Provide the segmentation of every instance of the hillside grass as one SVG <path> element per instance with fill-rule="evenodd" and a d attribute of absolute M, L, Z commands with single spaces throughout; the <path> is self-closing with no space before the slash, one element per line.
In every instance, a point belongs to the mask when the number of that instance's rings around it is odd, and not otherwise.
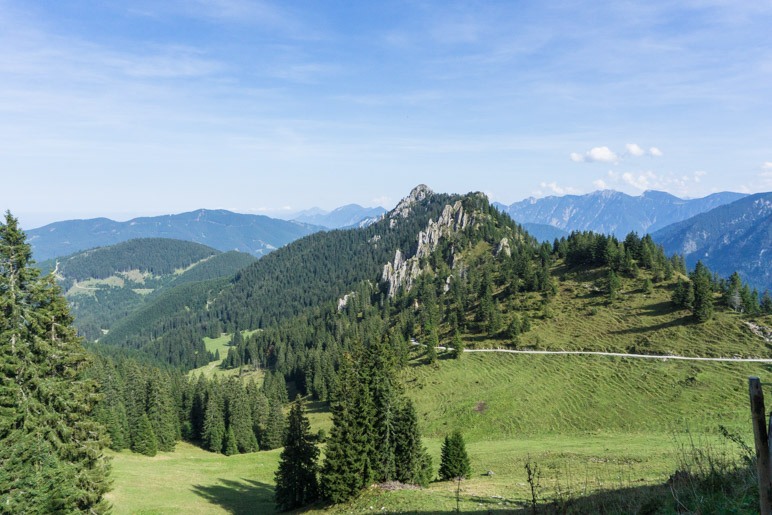
<path fill-rule="evenodd" d="M 763 326 L 772 327 L 772 317 L 750 317 L 732 312 L 721 305 L 721 298 L 716 297 L 716 311 L 713 319 L 701 324 L 695 322 L 688 311 L 675 308 L 670 299 L 677 279 L 655 283 L 650 293 L 644 292 L 644 282 L 652 276 L 645 270 L 639 271 L 637 278 L 621 277 L 621 290 L 617 299 L 612 302 L 604 292 L 607 270 L 603 268 L 595 269 L 571 269 L 560 262 L 551 269 L 552 276 L 560 279 L 557 294 L 547 303 L 541 293 L 527 293 L 506 297 L 501 289 L 497 289 L 497 297 L 501 297 L 504 329 L 509 323 L 512 313 L 526 313 L 532 323 L 532 330 L 519 336 L 516 340 L 503 336 L 492 338 L 482 334 L 466 335 L 466 346 L 479 348 L 502 347 L 553 350 L 581 350 L 687 356 L 720 357 L 772 358 L 772 343 L 754 334 L 748 326 L 750 320 Z M 452 335 L 447 331 L 445 343 L 449 342 Z"/>
<path fill-rule="evenodd" d="M 586 502 L 574 510 L 588 512 L 613 503 L 619 513 L 649 503 L 664 502 L 664 513 L 676 512 L 670 489 L 663 483 L 682 466 L 684 448 L 711 449 L 714 455 L 735 458 L 741 450 L 717 433 L 720 423 L 746 442 L 752 442 L 747 395 L 747 376 L 756 375 L 772 383 L 771 367 L 755 364 L 689 363 L 670 361 L 649 361 L 591 356 L 543 356 L 466 354 L 461 360 L 441 359 L 436 366 L 410 366 L 401 377 L 419 415 L 422 429 L 436 471 L 439 465 L 442 438 L 456 427 L 463 430 L 473 467 L 473 477 L 461 483 L 460 507 L 463 512 L 517 512 L 526 509 L 531 494 L 524 467 L 526 462 L 539 466 L 542 475 L 537 493 L 540 502 Z M 175 452 L 148 458 L 125 452 L 113 455 L 115 490 L 109 495 L 117 513 L 271 513 L 273 472 L 277 466 L 279 451 L 224 457 L 181 443 Z M 329 509 L 317 505 L 310 513 L 416 512 L 421 513 L 452 512 L 456 507 L 456 483 L 433 483 L 428 489 L 388 491 L 373 488 L 351 503 Z M 330 428 L 330 417 L 323 403 L 308 404 L 313 431 Z"/>
<path fill-rule="evenodd" d="M 219 367 L 227 356 L 232 335 L 231 333 L 224 333 L 216 338 L 211 338 L 207 337 L 203 338 L 206 350 L 213 353 L 219 351 L 220 356 L 220 360 L 214 360 L 203 366 L 188 372 L 188 377 L 197 377 L 202 374 L 208 378 L 217 377 L 224 378 L 236 376 L 241 378 L 245 381 L 255 380 L 260 384 L 265 373 L 261 370 L 256 370 L 246 367 L 224 370 Z M 246 330 L 242 331 L 242 335 L 245 339 L 258 331 L 256 330 Z"/>

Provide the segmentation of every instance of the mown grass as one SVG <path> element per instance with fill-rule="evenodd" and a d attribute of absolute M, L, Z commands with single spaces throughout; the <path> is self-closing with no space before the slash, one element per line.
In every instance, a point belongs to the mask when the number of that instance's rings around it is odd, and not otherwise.
<path fill-rule="evenodd" d="M 694 449 L 713 448 L 734 457 L 739 450 L 717 433 L 721 424 L 748 442 L 753 441 L 747 406 L 747 375 L 759 375 L 765 383 L 772 381 L 772 371 L 766 366 L 743 364 L 664 362 L 585 356 L 466 355 L 460 360 L 443 359 L 435 366 L 412 366 L 402 374 L 408 395 L 415 401 L 427 445 L 437 469 L 443 435 L 457 427 L 463 430 L 472 462 L 473 477 L 461 483 L 459 506 L 463 512 L 519 512 L 527 509 L 531 494 L 524 467 L 527 460 L 542 470 L 538 496 L 544 510 L 550 502 L 556 512 L 595 512 L 606 506 L 619 513 L 651 505 L 667 514 L 678 508 L 670 488 L 664 485 L 670 475 L 683 466 L 682 443 L 695 440 Z M 127 453 L 114 455 L 115 491 L 110 495 L 118 513 L 271 513 L 273 476 L 279 451 L 230 457 L 212 454 L 182 443 L 176 452 L 147 458 Z M 315 507 L 309 512 L 358 513 L 378 511 L 432 513 L 456 510 L 456 483 L 433 483 L 428 489 L 392 491 L 372 489 L 350 503 L 333 508 Z M 329 415 L 322 404 L 310 404 L 313 431 L 330 428 Z M 738 504 L 748 506 L 747 495 Z"/>

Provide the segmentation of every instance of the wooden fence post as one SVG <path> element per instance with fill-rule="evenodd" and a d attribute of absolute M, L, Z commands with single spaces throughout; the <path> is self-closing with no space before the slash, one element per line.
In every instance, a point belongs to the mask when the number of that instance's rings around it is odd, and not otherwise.
<path fill-rule="evenodd" d="M 756 377 L 749 377 L 749 390 L 756 451 L 760 501 L 760 515 L 772 515 L 772 485 L 770 469 L 770 440 L 763 395 L 760 379 Z M 772 430 L 772 423 L 768 426 Z"/>

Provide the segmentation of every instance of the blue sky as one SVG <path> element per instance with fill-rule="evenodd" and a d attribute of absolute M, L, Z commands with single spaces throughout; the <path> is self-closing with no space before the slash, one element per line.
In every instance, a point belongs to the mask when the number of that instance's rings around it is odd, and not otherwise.
<path fill-rule="evenodd" d="M 446 192 L 484 191 L 494 200 L 509 203 L 526 197 L 615 189 L 634 194 L 653 188 L 692 198 L 721 190 L 772 191 L 772 5 L 768 2 L 724 1 L 468 2 L 434 1 L 390 2 L 207 0 L 56 1 L 0 0 L 0 208 L 13 210 L 27 229 L 59 219 L 102 216 L 116 218 L 185 211 L 203 207 L 276 215 L 314 206 L 330 209 L 349 202 L 391 207 L 418 182 Z"/>

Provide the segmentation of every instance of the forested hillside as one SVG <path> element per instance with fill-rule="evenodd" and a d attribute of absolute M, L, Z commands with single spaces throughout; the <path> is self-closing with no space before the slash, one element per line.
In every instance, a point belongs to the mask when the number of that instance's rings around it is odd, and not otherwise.
<path fill-rule="evenodd" d="M 605 338 L 591 332 L 570 344 L 554 337 L 550 328 L 567 322 L 582 328 L 579 320 L 563 321 L 564 313 L 576 313 L 580 305 L 593 315 L 602 313 L 640 289 L 643 299 L 667 298 L 649 312 L 661 321 L 645 341 L 621 334 L 612 346 L 623 351 L 648 347 L 647 352 L 668 353 L 666 333 L 683 325 L 689 333 L 702 331 L 693 322 L 705 322 L 726 308 L 734 290 L 753 292 L 741 282 L 726 282 L 703 266 L 689 274 L 682 260 L 668 257 L 650 238 L 629 234 L 624 240 L 591 233 L 574 233 L 548 244 L 539 244 L 506 215 L 494 209 L 480 193 L 463 196 L 436 195 L 423 186 L 417 188 L 380 222 L 364 229 L 315 234 L 281 249 L 238 273 L 220 292 L 213 282 L 185 310 L 166 317 L 161 310 L 137 317 L 131 328 L 117 330 L 103 340 L 113 345 L 140 348 L 164 361 L 191 367 L 201 338 L 248 329 L 262 329 L 234 347 L 224 361 L 225 367 L 258 366 L 280 371 L 288 381 L 296 381 L 298 389 L 324 399 L 329 395 L 342 354 L 365 335 L 374 340 L 385 338 L 404 356 L 409 340 L 415 338 L 432 348 L 440 342 L 452 346 L 477 345 L 569 345 L 593 349 L 609 347 Z M 739 339 L 738 352 L 751 355 L 765 352 L 749 334 Z M 719 324 L 728 331 L 743 330 L 721 313 Z M 763 311 L 758 299 L 748 302 L 747 314 Z M 678 352 L 712 354 L 708 345 Z"/>
<path fill-rule="evenodd" d="M 44 272 L 55 272 L 56 279 L 63 289 L 75 316 L 75 322 L 80 334 L 91 341 L 102 338 L 112 327 L 144 306 L 155 305 L 160 301 L 161 309 L 150 308 L 148 312 L 164 316 L 169 316 L 169 298 L 187 298 L 201 289 L 191 285 L 175 293 L 166 293 L 192 283 L 232 277 L 239 270 L 257 260 L 248 254 L 233 252 L 222 253 L 212 248 L 196 243 L 164 238 L 147 238 L 132 240 L 111 246 L 92 249 L 69 256 L 44 262 L 39 265 Z"/>

